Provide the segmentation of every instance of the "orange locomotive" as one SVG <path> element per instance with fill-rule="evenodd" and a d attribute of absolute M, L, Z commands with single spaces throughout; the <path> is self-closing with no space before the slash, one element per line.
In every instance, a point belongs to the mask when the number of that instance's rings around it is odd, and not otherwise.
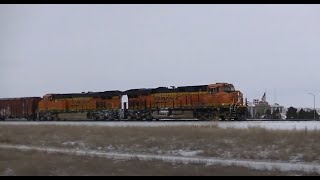
<path fill-rule="evenodd" d="M 153 89 L 135 89 L 129 90 L 124 93 L 128 95 L 128 109 L 125 116 L 129 119 L 191 119 L 197 118 L 203 120 L 234 120 L 245 119 L 246 106 L 243 102 L 243 95 L 240 91 L 236 90 L 232 84 L 224 83 L 216 83 L 216 84 L 197 86 L 173 87 L 171 88 L 161 87 Z"/>
<path fill-rule="evenodd" d="M 108 91 L 104 92 L 93 92 L 85 93 L 63 94 L 51 94 L 45 95 L 39 103 L 38 110 L 38 120 L 81 120 L 92 119 L 97 120 L 118 118 L 119 113 L 118 112 L 121 107 L 121 98 L 122 92 L 118 91 Z"/>

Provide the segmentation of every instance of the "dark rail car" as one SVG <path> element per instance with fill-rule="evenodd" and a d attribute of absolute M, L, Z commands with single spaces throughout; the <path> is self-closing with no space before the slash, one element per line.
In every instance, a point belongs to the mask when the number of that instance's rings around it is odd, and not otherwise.
<path fill-rule="evenodd" d="M 37 115 L 38 104 L 41 100 L 41 98 L 39 97 L 24 97 L 22 98 L 14 98 L 0 99 L 0 119 L 3 120 L 8 119 L 6 118 L 13 119 L 17 118 L 15 119 L 25 118 L 28 120 L 32 120 L 36 119 Z"/>

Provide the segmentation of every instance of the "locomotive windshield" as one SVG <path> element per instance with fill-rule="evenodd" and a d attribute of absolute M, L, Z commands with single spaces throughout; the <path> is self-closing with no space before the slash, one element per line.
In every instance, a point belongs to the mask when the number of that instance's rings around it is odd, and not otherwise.
<path fill-rule="evenodd" d="M 230 85 L 226 86 L 223 88 L 225 92 L 234 92 L 235 90 L 234 86 Z"/>

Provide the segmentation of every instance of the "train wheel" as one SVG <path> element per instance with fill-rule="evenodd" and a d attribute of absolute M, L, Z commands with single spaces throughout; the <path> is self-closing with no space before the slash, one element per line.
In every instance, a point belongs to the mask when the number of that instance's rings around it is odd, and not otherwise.
<path fill-rule="evenodd" d="M 201 114 L 199 117 L 200 120 L 202 121 L 206 121 L 207 119 L 207 117 Z"/>
<path fill-rule="evenodd" d="M 146 120 L 148 121 L 152 121 L 153 119 L 153 117 L 152 116 L 148 116 Z"/>

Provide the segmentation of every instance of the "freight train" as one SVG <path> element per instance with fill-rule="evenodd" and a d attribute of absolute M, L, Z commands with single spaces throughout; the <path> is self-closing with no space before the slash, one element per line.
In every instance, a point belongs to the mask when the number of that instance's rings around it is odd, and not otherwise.
<path fill-rule="evenodd" d="M 15 118 L 25 118 L 28 120 L 51 121 L 68 120 L 151 120 L 174 119 L 221 120 L 245 120 L 245 116 L 247 108 L 244 102 L 243 95 L 240 91 L 235 89 L 233 85 L 228 83 L 215 83 L 217 84 L 202 85 L 198 86 L 166 87 L 134 89 L 123 91 L 88 92 L 67 94 L 48 94 L 41 97 L 7 99 L 0 99 L 0 119 Z"/>

